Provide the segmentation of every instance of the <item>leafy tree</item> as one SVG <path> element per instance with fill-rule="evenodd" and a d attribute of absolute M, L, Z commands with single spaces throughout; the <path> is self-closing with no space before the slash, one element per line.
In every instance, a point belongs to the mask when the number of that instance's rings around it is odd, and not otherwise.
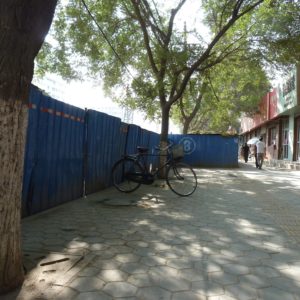
<path fill-rule="evenodd" d="M 197 73 L 201 73 L 222 61 L 226 57 L 235 51 L 235 44 L 245 32 L 241 32 L 231 36 L 229 41 L 230 30 L 239 20 L 244 18 L 262 4 L 265 0 L 209 1 L 201 1 L 208 7 L 212 4 L 224 12 L 213 34 L 210 42 L 205 43 L 197 31 L 190 32 L 197 41 L 186 45 L 186 31 L 180 32 L 175 26 L 175 18 L 187 0 L 178 0 L 172 9 L 165 9 L 163 2 L 139 0 L 122 1 L 118 0 L 106 1 L 79 1 L 71 0 L 66 7 L 61 7 L 54 29 L 58 45 L 53 50 L 59 58 L 52 67 L 63 75 L 81 76 L 76 70 L 78 66 L 84 63 L 92 74 L 99 74 L 103 80 L 106 90 L 127 103 L 145 111 L 154 116 L 158 107 L 162 122 L 161 133 L 161 141 L 166 142 L 168 133 L 169 119 L 171 107 L 180 100 L 189 82 Z M 76 53 L 76 63 L 70 59 L 72 52 Z M 90 13 L 82 14 L 82 8 L 88 9 Z"/>
<path fill-rule="evenodd" d="M 270 0 L 267 1 L 268 5 L 264 5 L 261 10 L 256 12 L 255 17 L 255 22 L 261 25 L 259 26 L 251 26 L 251 42 L 254 55 L 263 57 L 267 63 L 277 66 L 281 68 L 287 65 L 300 63 L 300 45 L 299 41 L 300 37 L 300 4 L 299 0 Z"/>
<path fill-rule="evenodd" d="M 239 86 L 249 95 L 246 107 L 243 98 L 234 95 L 229 82 L 227 82 L 228 99 L 224 108 L 221 101 L 215 101 L 218 99 L 224 101 L 224 92 L 220 91 L 211 92 L 208 88 L 205 92 L 210 94 L 208 102 L 207 95 L 199 95 L 202 100 L 201 108 L 203 111 L 196 115 L 196 110 L 200 110 L 199 97 L 191 96 L 189 92 L 184 94 L 183 99 L 186 104 L 185 111 L 180 104 L 180 116 L 174 114 L 179 122 L 183 124 L 183 132 L 187 132 L 187 128 L 193 124 L 197 124 L 198 128 L 190 129 L 196 132 L 218 131 L 223 132 L 227 130 L 228 126 L 232 128 L 233 124 L 238 124 L 238 120 L 239 114 L 236 108 L 244 109 L 245 112 L 251 112 L 255 110 L 261 94 L 266 92 L 267 85 L 265 76 L 261 76 L 263 65 L 284 69 L 289 68 L 289 64 L 294 64 L 300 61 L 300 50 L 299 46 L 300 32 L 300 3 L 296 1 L 266 1 L 263 5 L 251 15 L 247 15 L 237 24 L 228 31 L 227 35 L 218 46 L 219 50 L 230 45 L 231 41 L 235 39 L 235 52 L 229 54 L 235 61 L 235 67 L 233 71 L 241 74 L 240 81 L 245 87 Z M 224 8 L 220 2 L 210 1 L 204 1 L 205 17 L 205 21 L 213 33 L 217 33 L 219 29 L 223 19 L 228 17 L 228 11 Z M 242 66 L 251 74 L 255 74 L 258 76 L 251 76 L 243 75 L 242 70 L 238 70 Z M 220 76 L 214 72 L 212 83 L 218 86 L 218 82 L 214 79 Z M 256 91 L 257 96 L 254 95 L 246 88 L 250 86 Z M 199 116 L 195 122 L 190 121 L 193 116 Z M 253 69 L 255 57 L 255 65 L 261 64 L 261 67 Z M 225 63 L 225 66 L 231 71 L 232 69 L 230 64 Z M 223 85 L 223 80 L 221 77 L 219 84 Z M 223 76 L 229 76 L 222 71 Z M 263 80 L 260 84 L 257 79 Z M 246 62 L 251 61 L 251 66 Z M 202 80 L 206 77 L 203 73 Z M 236 63 L 239 58 L 240 64 Z M 232 75 L 225 79 L 232 78 Z M 199 128 L 200 124 L 204 128 Z M 239 37 L 238 41 L 235 37 Z"/>
<path fill-rule="evenodd" d="M 199 76 L 196 78 L 191 79 L 183 95 L 178 102 L 178 105 L 173 107 L 172 118 L 179 126 L 182 126 L 182 133 L 185 134 L 189 133 L 190 126 L 192 122 L 199 112 L 202 106 L 203 95 L 206 93 L 207 87 L 207 83 L 204 76 Z"/>
<path fill-rule="evenodd" d="M 235 26 L 230 29 L 230 33 L 227 37 L 239 35 L 247 43 L 247 49 L 252 52 L 252 56 L 262 61 L 266 64 L 281 68 L 287 65 L 300 63 L 300 45 L 299 41 L 300 35 L 300 2 L 297 0 L 266 0 L 259 8 L 246 16 Z M 214 33 L 218 32 L 220 24 L 224 18 L 228 17 L 228 10 L 223 10 L 221 5 L 212 0 L 204 1 L 205 15 L 205 23 Z"/>
<path fill-rule="evenodd" d="M 180 108 L 173 113 L 173 117 L 177 120 L 176 124 L 183 124 L 183 133 L 226 133 L 229 128 L 238 128 L 239 120 L 242 113 L 246 113 L 250 114 L 256 111 L 258 103 L 263 95 L 269 90 L 270 86 L 268 79 L 259 61 L 248 56 L 243 53 L 239 53 L 236 55 L 228 58 L 201 76 L 201 79 L 205 81 L 201 86 L 195 89 L 197 95 L 193 94 L 187 89 L 183 97 L 184 105 L 180 104 Z"/>
<path fill-rule="evenodd" d="M 51 24 L 57 0 L 30 0 L 26 1 L 20 0 L 0 0 L 0 38 L 1 42 L 0 53 L 0 153 L 1 160 L 0 165 L 0 278 L 0 295 L 20 285 L 24 278 L 22 261 L 20 224 L 21 206 L 22 176 L 28 112 L 28 99 L 29 89 L 33 74 L 34 60 L 42 44 Z"/>

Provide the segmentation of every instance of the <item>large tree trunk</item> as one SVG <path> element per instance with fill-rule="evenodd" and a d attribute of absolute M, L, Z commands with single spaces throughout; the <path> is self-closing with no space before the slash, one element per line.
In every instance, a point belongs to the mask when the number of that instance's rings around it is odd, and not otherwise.
<path fill-rule="evenodd" d="M 161 130 L 160 141 L 161 143 L 165 143 L 166 144 L 168 140 L 169 122 L 170 108 L 169 106 L 165 104 L 165 105 L 161 107 L 162 116 L 161 120 L 162 120 L 161 126 Z"/>
<path fill-rule="evenodd" d="M 192 120 L 190 118 L 186 118 L 185 120 L 184 118 L 183 127 L 182 133 L 184 134 L 188 134 L 189 128 L 190 128 L 190 124 Z"/>
<path fill-rule="evenodd" d="M 169 124 L 169 120 L 170 108 L 169 106 L 165 104 L 163 107 L 163 105 L 161 106 L 162 118 L 160 140 L 160 148 L 165 148 L 168 144 L 168 138 Z M 160 157 L 160 167 L 162 167 L 166 161 L 166 151 L 164 151 Z M 165 169 L 161 169 L 159 173 L 159 177 L 161 178 L 165 178 L 166 174 Z"/>
<path fill-rule="evenodd" d="M 23 163 L 26 127 L 27 123 L 27 107 L 18 102 L 8 102 L 0 101 L 0 155 L 1 159 L 0 164 L 0 220 L 0 277 L 0 291 L 4 292 L 21 284 L 23 280 L 23 272 L 21 250 L 20 221 Z"/>
<path fill-rule="evenodd" d="M 0 7 L 0 123 L 0 294 L 7 292 L 20 285 L 24 277 L 23 272 L 21 246 L 21 230 L 20 226 L 21 210 L 21 198 L 24 154 L 28 111 L 27 104 L 30 84 L 33 76 L 34 60 L 42 44 L 51 24 L 57 0 L 0 0 Z"/>

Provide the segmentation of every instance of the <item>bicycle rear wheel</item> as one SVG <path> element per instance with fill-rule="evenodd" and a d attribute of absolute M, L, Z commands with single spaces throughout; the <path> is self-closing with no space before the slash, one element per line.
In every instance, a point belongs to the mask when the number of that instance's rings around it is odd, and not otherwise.
<path fill-rule="evenodd" d="M 128 158 L 123 158 L 115 163 L 112 169 L 112 171 L 111 176 L 113 185 L 119 190 L 119 191 L 128 193 L 131 192 L 135 191 L 141 184 L 140 182 L 134 181 L 134 175 L 137 174 L 142 174 L 142 168 L 138 162 L 136 160 Z"/>
<path fill-rule="evenodd" d="M 184 163 L 178 162 L 174 162 L 176 163 L 171 164 L 167 170 L 166 181 L 171 190 L 175 193 L 180 196 L 188 196 L 192 194 L 193 194 L 196 189 L 197 185 L 197 178 L 195 173 L 193 169 L 188 165 Z"/>

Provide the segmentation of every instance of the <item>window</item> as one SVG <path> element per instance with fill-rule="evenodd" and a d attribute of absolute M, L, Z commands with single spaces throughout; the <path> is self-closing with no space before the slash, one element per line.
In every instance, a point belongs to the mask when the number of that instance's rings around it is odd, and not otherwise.
<path fill-rule="evenodd" d="M 271 145 L 275 145 L 276 143 L 276 127 L 272 127 L 274 128 L 270 128 L 269 131 L 268 139 L 268 143 L 269 147 Z"/>
<path fill-rule="evenodd" d="M 298 118 L 296 122 L 296 155 L 295 159 L 296 161 L 300 161 L 300 118 Z"/>
<path fill-rule="evenodd" d="M 282 135 L 282 158 L 284 159 L 288 159 L 288 155 L 289 141 L 289 120 L 284 120 L 283 124 Z"/>

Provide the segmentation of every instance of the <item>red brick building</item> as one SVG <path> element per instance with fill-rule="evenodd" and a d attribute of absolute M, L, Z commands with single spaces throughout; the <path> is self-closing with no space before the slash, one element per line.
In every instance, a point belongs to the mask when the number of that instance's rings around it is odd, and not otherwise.
<path fill-rule="evenodd" d="M 282 163 L 299 162 L 300 164 L 300 65 L 293 70 L 293 71 L 288 78 L 283 80 L 281 84 L 265 95 L 261 100 L 256 114 L 251 117 L 243 117 L 241 121 L 241 127 L 240 140 L 242 144 L 253 137 L 263 137 L 266 144 L 266 153 L 268 161 L 273 163 L 281 161 Z"/>

